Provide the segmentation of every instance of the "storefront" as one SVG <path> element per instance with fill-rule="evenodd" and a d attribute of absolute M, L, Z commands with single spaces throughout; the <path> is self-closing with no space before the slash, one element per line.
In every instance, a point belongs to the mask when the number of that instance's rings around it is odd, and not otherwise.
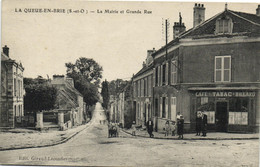
<path fill-rule="evenodd" d="M 231 132 L 252 132 L 257 129 L 256 124 L 256 110 L 257 92 L 257 88 L 254 89 L 250 88 L 236 88 L 238 89 L 230 88 L 190 88 L 192 96 L 192 100 L 195 111 L 191 111 L 192 120 L 194 124 L 195 113 L 198 111 L 205 111 L 207 115 L 208 121 L 208 131 Z"/>

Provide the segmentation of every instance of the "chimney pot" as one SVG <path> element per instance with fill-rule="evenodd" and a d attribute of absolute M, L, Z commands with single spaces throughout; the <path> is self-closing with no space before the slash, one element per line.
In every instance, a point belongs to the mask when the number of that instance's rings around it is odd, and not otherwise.
<path fill-rule="evenodd" d="M 204 7 L 204 4 L 200 5 L 203 7 Z"/>
<path fill-rule="evenodd" d="M 3 48 L 3 53 L 7 56 L 9 57 L 9 49 L 6 44 Z"/>
<path fill-rule="evenodd" d="M 256 10 L 256 15 L 260 17 L 260 5 L 258 5 L 258 8 Z"/>
<path fill-rule="evenodd" d="M 200 7 L 200 4 L 198 4 L 198 7 Z"/>
<path fill-rule="evenodd" d="M 197 5 L 197 3 L 195 3 L 195 8 Z"/>

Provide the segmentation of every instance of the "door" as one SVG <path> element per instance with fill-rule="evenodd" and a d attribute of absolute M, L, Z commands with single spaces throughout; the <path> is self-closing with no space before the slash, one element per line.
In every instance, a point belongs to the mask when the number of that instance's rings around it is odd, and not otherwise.
<path fill-rule="evenodd" d="M 217 102 L 216 105 L 216 116 L 215 114 L 216 122 L 215 120 L 216 124 L 216 130 L 222 132 L 227 132 L 228 122 L 228 116 L 227 112 L 228 114 L 227 107 L 227 102 Z"/>

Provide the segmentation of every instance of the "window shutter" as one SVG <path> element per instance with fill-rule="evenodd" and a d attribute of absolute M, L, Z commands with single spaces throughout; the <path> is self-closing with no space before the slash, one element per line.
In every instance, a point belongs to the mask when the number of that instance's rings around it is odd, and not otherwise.
<path fill-rule="evenodd" d="M 166 99 L 165 106 L 166 104 L 165 109 L 165 115 L 166 113 L 165 117 L 167 118 L 170 118 L 168 112 L 168 97 L 166 97 L 165 101 Z"/>
<path fill-rule="evenodd" d="M 155 87 L 155 81 L 156 75 L 155 77 L 156 73 L 155 69 L 156 71 L 156 69 L 154 67 L 153 72 L 153 87 Z"/>
<path fill-rule="evenodd" d="M 162 97 L 160 97 L 160 105 L 159 116 L 162 117 Z"/>
<path fill-rule="evenodd" d="M 163 78 L 163 65 L 161 65 L 161 73 L 160 82 L 160 86 L 162 86 Z"/>
<path fill-rule="evenodd" d="M 168 70 L 168 62 L 166 62 L 166 67 L 165 74 L 166 72 L 165 77 L 166 77 L 165 80 L 166 83 L 164 84 L 168 85 L 168 75 L 169 77 Z"/>

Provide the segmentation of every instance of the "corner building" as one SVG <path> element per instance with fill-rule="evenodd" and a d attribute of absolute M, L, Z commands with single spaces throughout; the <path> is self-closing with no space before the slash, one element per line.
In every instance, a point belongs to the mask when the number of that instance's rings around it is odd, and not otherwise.
<path fill-rule="evenodd" d="M 195 120 L 197 111 L 206 111 L 208 118 L 208 131 L 233 132 L 259 132 L 260 94 L 259 90 L 260 82 L 260 77 L 259 73 L 260 69 L 260 17 L 259 13 L 253 14 L 238 12 L 226 9 L 208 20 L 204 21 L 205 9 L 204 5 L 195 4 L 194 11 L 201 14 L 194 14 L 194 27 L 188 30 L 183 32 L 164 47 L 152 54 L 153 58 L 153 116 L 155 130 L 162 131 L 167 120 L 176 121 L 176 115 L 179 111 L 184 117 L 185 123 L 184 128 L 186 132 L 191 131 L 195 131 Z M 260 4 L 257 9 L 259 12 Z"/>

